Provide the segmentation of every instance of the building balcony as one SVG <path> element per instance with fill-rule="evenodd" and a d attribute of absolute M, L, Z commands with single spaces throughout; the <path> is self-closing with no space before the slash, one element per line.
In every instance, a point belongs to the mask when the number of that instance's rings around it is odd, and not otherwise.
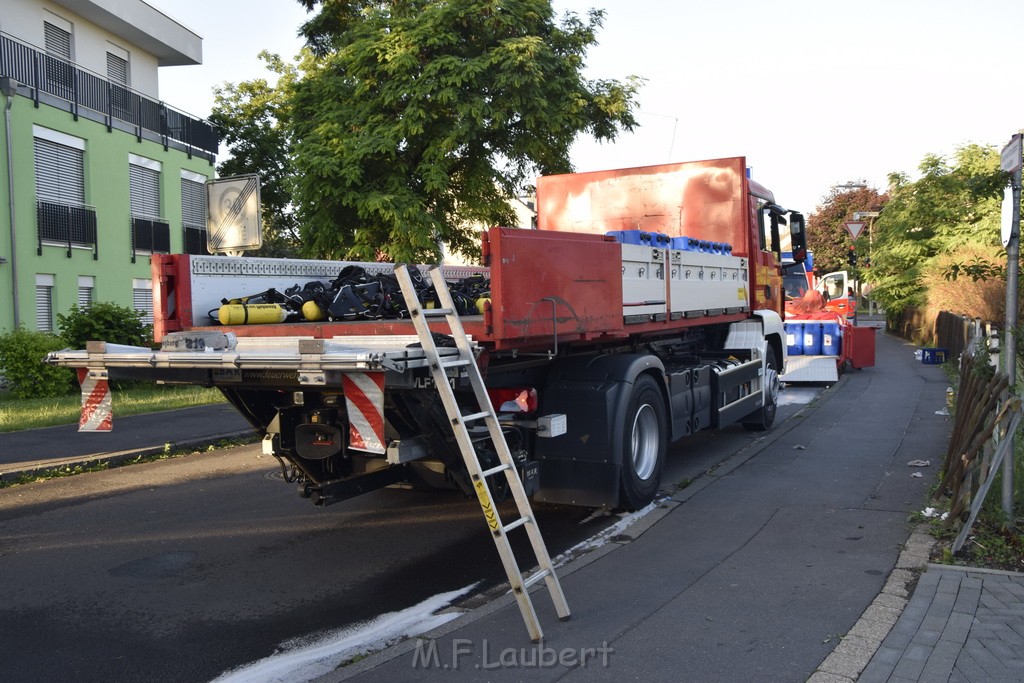
<path fill-rule="evenodd" d="M 84 116 L 103 122 L 110 131 L 115 127 L 135 134 L 140 139 L 153 139 L 167 147 L 180 148 L 190 154 L 199 153 L 212 162 L 218 150 L 219 136 L 214 126 L 207 121 L 195 118 L 142 95 L 129 88 L 83 69 L 72 63 L 32 47 L 0 32 L 0 77 L 10 78 L 27 87 L 36 105 L 49 97 L 66 104 L 74 117 Z"/>
<path fill-rule="evenodd" d="M 37 253 L 41 256 L 44 245 L 63 246 L 67 251 L 67 258 L 71 257 L 73 248 L 91 249 L 94 259 L 98 258 L 96 208 L 89 206 L 39 200 L 37 204 L 37 232 L 38 242 Z"/>
<path fill-rule="evenodd" d="M 141 252 L 148 254 L 157 253 L 170 253 L 170 225 L 167 219 L 159 217 L 141 216 L 132 214 L 131 219 L 131 253 L 132 262 L 135 263 L 137 255 Z"/>

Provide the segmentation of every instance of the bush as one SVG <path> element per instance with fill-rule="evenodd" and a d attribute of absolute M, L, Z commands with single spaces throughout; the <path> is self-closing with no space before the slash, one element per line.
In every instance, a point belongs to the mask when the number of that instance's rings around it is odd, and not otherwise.
<path fill-rule="evenodd" d="M 0 334 L 0 375 L 4 376 L 13 396 L 20 398 L 43 397 L 54 397 L 69 394 L 74 386 L 74 373 L 68 368 L 54 367 L 41 362 L 48 352 L 63 349 L 66 345 L 60 337 L 49 333 L 19 328 L 11 332 Z"/>
<path fill-rule="evenodd" d="M 84 349 L 87 341 L 103 341 L 118 344 L 137 346 L 149 346 L 152 338 L 151 327 L 142 321 L 142 312 L 109 302 L 95 302 L 87 308 L 72 307 L 67 315 L 58 314 L 57 319 L 63 338 L 70 347 L 76 349 Z"/>

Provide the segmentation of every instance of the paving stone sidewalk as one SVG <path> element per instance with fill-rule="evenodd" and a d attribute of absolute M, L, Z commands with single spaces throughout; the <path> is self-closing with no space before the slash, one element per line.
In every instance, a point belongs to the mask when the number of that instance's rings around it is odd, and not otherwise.
<path fill-rule="evenodd" d="M 1024 681 L 1024 574 L 929 564 L 906 607 L 858 680 L 865 683 L 920 681 L 929 683 L 951 681 L 959 682 Z"/>

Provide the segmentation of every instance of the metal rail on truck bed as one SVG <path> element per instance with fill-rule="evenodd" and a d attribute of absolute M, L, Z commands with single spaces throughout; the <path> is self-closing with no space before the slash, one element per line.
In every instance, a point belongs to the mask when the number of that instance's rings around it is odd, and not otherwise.
<path fill-rule="evenodd" d="M 415 335 L 321 339 L 298 337 L 245 338 L 229 333 L 200 331 L 172 333 L 165 336 L 160 350 L 88 341 L 86 350 L 63 350 L 49 354 L 50 362 L 67 367 L 152 370 L 153 379 L 161 379 L 162 370 L 213 370 L 212 380 L 217 384 L 243 380 L 247 371 L 296 373 L 290 378 L 299 384 L 321 385 L 327 382 L 327 372 L 404 371 L 427 366 L 428 360 Z M 458 349 L 439 347 L 441 356 L 458 355 Z"/>

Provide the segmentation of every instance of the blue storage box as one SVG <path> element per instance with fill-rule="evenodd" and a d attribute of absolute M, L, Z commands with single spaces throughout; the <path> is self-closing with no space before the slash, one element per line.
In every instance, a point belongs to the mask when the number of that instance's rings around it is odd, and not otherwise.
<path fill-rule="evenodd" d="M 610 231 L 605 234 L 606 237 L 613 237 L 617 241 L 624 244 L 647 246 L 651 246 L 663 248 L 667 248 L 671 245 L 672 241 L 666 234 L 637 230 L 622 230 L 620 231 Z"/>
<path fill-rule="evenodd" d="M 695 238 L 683 236 L 671 238 L 671 248 L 679 250 L 689 251 L 693 251 L 695 252 L 699 250 L 699 241 Z"/>

